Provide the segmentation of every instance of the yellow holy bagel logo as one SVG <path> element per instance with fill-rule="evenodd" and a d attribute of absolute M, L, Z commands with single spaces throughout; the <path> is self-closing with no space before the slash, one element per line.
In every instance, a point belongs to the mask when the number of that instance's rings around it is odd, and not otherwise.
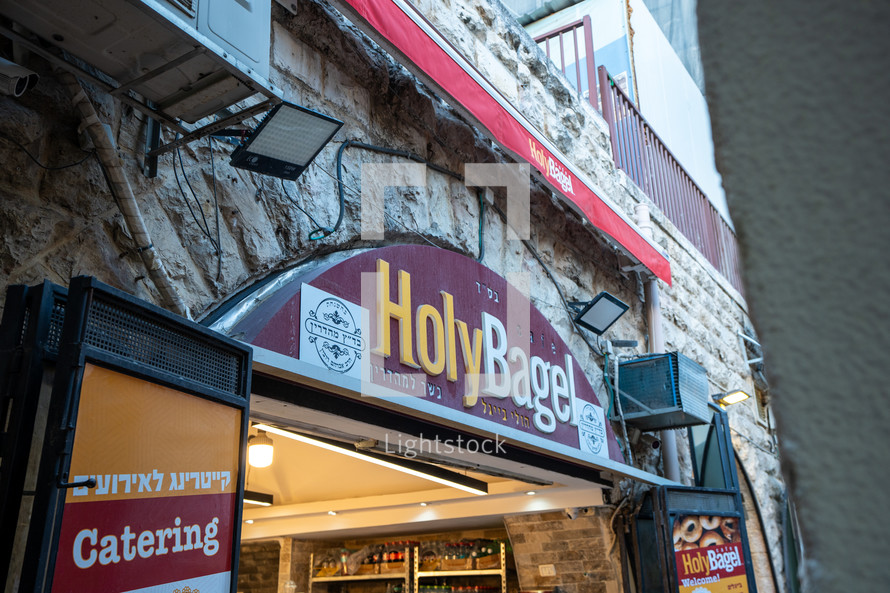
<path fill-rule="evenodd" d="M 439 308 L 427 302 L 413 309 L 411 295 L 411 274 L 399 269 L 397 278 L 398 294 L 394 301 L 390 293 L 390 265 L 384 259 L 376 259 L 376 345 L 372 350 L 373 354 L 389 358 L 392 352 L 390 321 L 394 319 L 398 324 L 398 361 L 407 366 L 423 370 L 428 375 L 434 377 L 443 374 L 450 383 L 458 380 L 458 365 L 462 363 L 465 378 L 464 407 L 471 408 L 477 404 L 480 392 L 488 397 L 500 399 L 511 398 L 515 406 L 533 411 L 533 425 L 541 433 L 553 433 L 560 422 L 577 427 L 579 422 L 575 393 L 573 357 L 564 354 L 564 365 L 553 364 L 537 356 L 529 356 L 526 348 L 508 345 L 506 329 L 502 321 L 487 312 L 481 312 L 481 327 L 471 328 L 468 323 L 455 317 L 453 295 L 442 290 Z"/>

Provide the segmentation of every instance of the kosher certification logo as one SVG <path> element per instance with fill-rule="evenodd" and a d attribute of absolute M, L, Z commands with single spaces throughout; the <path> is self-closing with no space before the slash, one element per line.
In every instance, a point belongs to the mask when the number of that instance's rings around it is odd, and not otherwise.
<path fill-rule="evenodd" d="M 579 416 L 579 422 L 578 427 L 580 444 L 582 449 L 588 452 L 598 455 L 602 454 L 603 449 L 606 442 L 606 434 L 603 417 L 602 409 L 595 406 L 589 403 L 583 403 L 583 407 Z"/>
<path fill-rule="evenodd" d="M 325 366 L 330 370 L 341 373 L 349 372 L 361 356 L 363 341 L 361 330 L 349 308 L 338 298 L 331 297 L 322 299 L 315 308 L 309 310 L 304 326 L 310 344 L 314 344 L 317 355 Z"/>

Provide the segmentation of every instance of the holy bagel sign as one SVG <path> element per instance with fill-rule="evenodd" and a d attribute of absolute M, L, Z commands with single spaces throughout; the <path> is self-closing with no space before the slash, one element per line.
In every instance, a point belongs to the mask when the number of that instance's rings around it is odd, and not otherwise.
<path fill-rule="evenodd" d="M 292 280 L 238 321 L 229 332 L 254 345 L 362 380 L 368 385 L 415 398 L 397 398 L 405 408 L 416 408 L 416 400 L 424 400 L 425 410 L 444 408 L 441 416 L 460 420 L 493 433 L 535 436 L 564 445 L 582 453 L 623 463 L 621 452 L 593 389 L 577 361 L 555 329 L 518 289 L 497 273 L 471 259 L 446 250 L 413 245 L 368 250 L 319 267 Z"/>

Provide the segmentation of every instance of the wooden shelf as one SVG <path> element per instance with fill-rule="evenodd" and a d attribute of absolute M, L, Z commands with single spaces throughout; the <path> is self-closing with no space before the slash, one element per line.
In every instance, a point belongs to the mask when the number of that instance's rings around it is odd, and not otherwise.
<path fill-rule="evenodd" d="M 444 577 L 467 576 L 499 576 L 503 573 L 503 569 L 486 569 L 482 570 L 468 569 L 467 570 L 451 571 L 417 571 L 417 578 L 434 577 Z"/>
<path fill-rule="evenodd" d="M 405 580 L 408 576 L 408 572 L 400 572 L 402 573 L 380 574 L 356 575 L 321 577 L 311 577 L 311 580 L 316 583 L 345 582 L 354 581 L 381 580 Z"/>
<path fill-rule="evenodd" d="M 412 593 L 418 593 L 420 589 L 420 580 L 426 578 L 459 577 L 471 577 L 494 576 L 499 577 L 501 586 L 501 593 L 507 593 L 506 564 L 506 556 L 505 545 L 501 542 L 499 551 L 500 557 L 500 568 L 496 569 L 477 569 L 422 571 L 420 569 L 420 556 L 418 547 L 414 549 L 413 576 L 413 584 Z"/>
<path fill-rule="evenodd" d="M 411 583 L 411 569 L 413 565 L 413 560 L 411 556 L 411 548 L 404 549 L 405 559 L 405 570 L 399 572 L 375 574 L 353 575 L 338 575 L 322 577 L 313 576 L 316 571 L 314 564 L 315 553 L 310 555 L 309 572 L 309 593 L 313 593 L 313 588 L 316 584 L 324 586 L 319 588 L 320 592 L 326 590 L 326 585 L 332 583 L 364 582 L 381 581 L 400 581 L 404 583 L 403 593 L 409 593 L 409 587 Z"/>

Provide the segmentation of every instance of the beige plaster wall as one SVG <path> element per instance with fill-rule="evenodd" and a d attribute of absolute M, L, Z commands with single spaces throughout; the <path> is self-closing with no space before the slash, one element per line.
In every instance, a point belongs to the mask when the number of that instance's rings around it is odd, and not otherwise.
<path fill-rule="evenodd" d="M 796 1 L 791 2 L 700 0 L 699 31 L 720 172 L 723 177 L 730 210 L 739 231 L 752 314 L 769 362 L 766 369 L 773 391 L 783 453 L 783 469 L 798 510 L 806 554 L 807 591 L 885 590 L 890 573 L 890 546 L 881 501 L 890 479 L 885 456 L 890 447 L 887 428 L 890 414 L 884 400 L 890 355 L 886 298 L 890 284 L 885 255 L 890 249 L 890 209 L 887 202 L 890 113 L 887 108 L 890 7 L 884 2 Z"/>

